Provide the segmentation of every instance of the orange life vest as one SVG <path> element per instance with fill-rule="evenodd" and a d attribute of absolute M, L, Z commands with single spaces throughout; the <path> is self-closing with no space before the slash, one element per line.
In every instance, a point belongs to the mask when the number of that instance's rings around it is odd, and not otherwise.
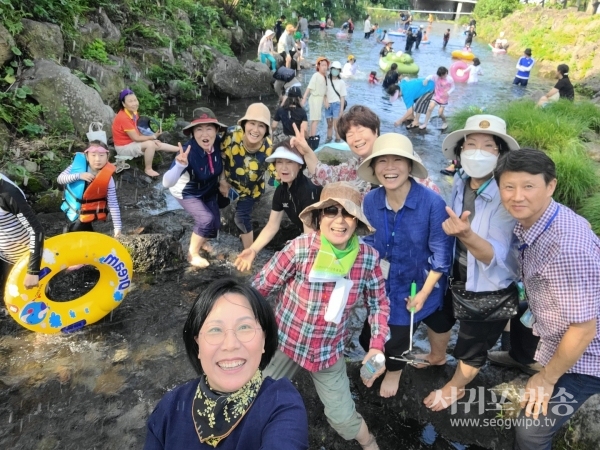
<path fill-rule="evenodd" d="M 81 201 L 81 207 L 79 213 L 79 220 L 84 223 L 93 222 L 94 220 L 105 221 L 107 217 L 108 210 L 107 205 L 107 192 L 109 183 L 116 168 L 113 164 L 107 163 L 100 171 L 84 191 Z"/>

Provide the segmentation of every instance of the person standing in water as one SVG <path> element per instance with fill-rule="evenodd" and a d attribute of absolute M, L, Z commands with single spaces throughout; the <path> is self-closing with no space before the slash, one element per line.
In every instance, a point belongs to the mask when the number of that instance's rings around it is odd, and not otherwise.
<path fill-rule="evenodd" d="M 443 49 L 445 49 L 449 41 L 450 37 L 450 29 L 447 29 L 443 36 Z"/>
<path fill-rule="evenodd" d="M 532 52 L 530 48 L 526 48 L 522 57 L 518 61 L 516 66 L 517 72 L 513 81 L 513 85 L 520 85 L 524 87 L 527 86 L 530 74 L 535 62 L 531 56 Z"/>

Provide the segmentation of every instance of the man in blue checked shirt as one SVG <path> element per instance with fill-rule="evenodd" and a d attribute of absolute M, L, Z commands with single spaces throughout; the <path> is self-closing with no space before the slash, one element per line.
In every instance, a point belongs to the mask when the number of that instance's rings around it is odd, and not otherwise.
<path fill-rule="evenodd" d="M 590 396 L 600 393 L 600 332 L 597 325 L 600 312 L 600 240 L 591 230 L 588 222 L 563 205 L 554 201 L 552 197 L 557 184 L 555 164 L 543 151 L 530 149 L 522 149 L 508 154 L 499 161 L 494 174 L 498 184 L 503 205 L 517 221 L 514 232 L 519 241 L 521 273 L 532 318 L 525 322 L 541 340 L 534 358 L 544 367 L 529 379 L 521 404 L 524 408 L 519 418 L 529 417 L 535 419 L 525 426 L 524 420 L 515 428 L 516 436 L 515 448 L 523 450 L 551 449 L 552 439 L 556 432 Z"/>

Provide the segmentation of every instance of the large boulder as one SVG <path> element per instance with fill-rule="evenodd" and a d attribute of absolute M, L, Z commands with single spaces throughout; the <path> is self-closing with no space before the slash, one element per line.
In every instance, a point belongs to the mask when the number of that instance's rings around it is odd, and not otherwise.
<path fill-rule="evenodd" d="M 34 59 L 42 58 L 49 59 L 58 59 L 62 58 L 64 51 L 64 42 L 60 27 L 54 24 L 43 22 L 38 22 L 27 19 L 22 19 L 23 29 L 16 37 L 19 47 Z"/>
<path fill-rule="evenodd" d="M 266 65 L 262 64 L 252 63 L 242 66 L 237 58 L 226 56 L 218 52 L 213 50 L 214 59 L 207 73 L 207 83 L 213 95 L 220 97 L 243 98 L 260 97 L 258 96 L 273 94 L 273 90 L 271 85 L 272 77 L 271 73 Z"/>
<path fill-rule="evenodd" d="M 90 18 L 95 22 L 101 27 L 101 38 L 105 41 L 111 43 L 118 43 L 121 38 L 121 32 L 118 27 L 113 24 L 104 11 L 101 8 L 90 15 Z"/>
<path fill-rule="evenodd" d="M 12 59 L 13 55 L 11 47 L 15 46 L 15 42 L 13 38 L 7 29 L 0 23 L 0 67 Z"/>
<path fill-rule="evenodd" d="M 88 60 L 76 57 L 72 57 L 67 64 L 69 68 L 78 70 L 89 76 L 93 77 L 101 88 L 100 95 L 103 101 L 108 104 L 117 107 L 119 93 L 125 88 L 125 82 L 121 72 L 121 68 L 116 65 L 104 65 Z"/>
<path fill-rule="evenodd" d="M 33 90 L 32 97 L 46 110 L 45 115 L 52 120 L 58 120 L 61 108 L 66 108 L 76 130 L 80 135 L 84 135 L 88 130 L 90 123 L 95 121 L 103 123 L 108 136 L 111 135 L 111 125 L 115 115 L 114 111 L 109 106 L 104 104 L 100 95 L 95 89 L 86 85 L 66 67 L 61 66 L 53 61 L 44 59 L 34 60 L 34 66 L 23 72 L 23 85 L 29 86 Z"/>

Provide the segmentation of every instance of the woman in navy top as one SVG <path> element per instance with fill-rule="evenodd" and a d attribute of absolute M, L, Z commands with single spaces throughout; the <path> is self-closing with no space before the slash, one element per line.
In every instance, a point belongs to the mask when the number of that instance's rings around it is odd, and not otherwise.
<path fill-rule="evenodd" d="M 288 379 L 274 380 L 268 376 L 263 380 L 261 370 L 269 363 L 277 348 L 277 326 L 272 308 L 255 289 L 234 279 L 227 278 L 212 283 L 199 296 L 192 307 L 183 330 L 183 338 L 189 359 L 200 378 L 175 388 L 163 397 L 148 420 L 148 431 L 144 450 L 199 450 L 217 447 L 221 450 L 267 450 L 271 449 L 304 450 L 308 448 L 308 428 L 306 411 L 301 396 Z"/>
<path fill-rule="evenodd" d="M 400 356 L 409 348 L 410 328 L 410 309 L 415 308 L 415 322 L 427 322 L 427 318 L 442 306 L 447 276 L 451 262 L 451 240 L 444 232 L 441 225 L 448 218 L 444 201 L 438 194 L 416 182 L 412 177 L 427 178 L 428 174 L 419 157 L 414 151 L 409 139 L 401 134 L 390 133 L 380 136 L 374 143 L 373 152 L 361 165 L 358 170 L 359 177 L 367 181 L 382 186 L 366 194 L 363 206 L 364 214 L 377 232 L 364 238 L 366 243 L 372 246 L 379 252 L 381 269 L 386 279 L 386 290 L 391 306 L 389 322 L 391 338 L 385 345 L 387 371 L 379 392 L 382 397 L 390 397 L 396 395 L 402 370 L 407 363 L 390 359 L 390 356 Z M 364 347 L 370 340 L 369 326 L 366 322 L 359 340 Z M 410 299 L 412 282 L 416 283 L 416 295 Z"/>
<path fill-rule="evenodd" d="M 220 141 L 219 131 L 226 129 L 226 126 L 218 122 L 213 112 L 207 108 L 196 108 L 193 113 L 194 117 L 189 125 L 182 130 L 188 136 L 192 133 L 192 137 L 182 148 L 181 143 L 179 153 L 169 169 L 163 177 L 163 186 L 169 189 L 173 196 L 188 213 L 194 218 L 195 224 L 190 242 L 188 260 L 192 266 L 205 269 L 209 264 L 207 260 L 199 255 L 199 251 L 208 238 L 215 238 L 220 227 L 220 214 L 217 199 L 219 188 L 219 177 L 223 170 L 223 162 L 220 151 Z"/>

